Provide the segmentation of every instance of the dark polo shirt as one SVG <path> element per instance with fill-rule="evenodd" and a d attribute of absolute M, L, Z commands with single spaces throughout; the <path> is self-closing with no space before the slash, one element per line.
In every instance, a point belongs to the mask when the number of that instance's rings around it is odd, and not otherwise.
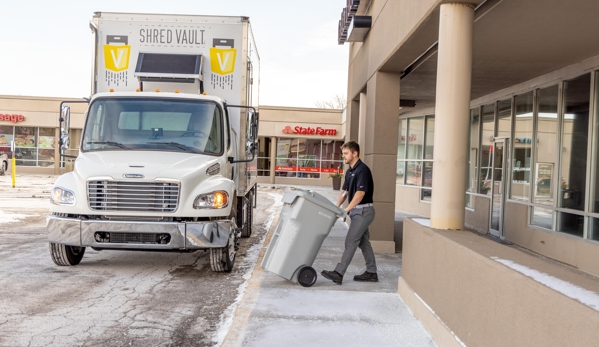
<path fill-rule="evenodd" d="M 365 195 L 364 196 L 359 204 L 373 203 L 373 199 L 374 185 L 370 169 L 359 159 L 353 167 L 351 167 L 346 171 L 344 183 L 342 189 L 348 192 L 348 202 L 352 201 L 356 191 L 364 191 Z"/>

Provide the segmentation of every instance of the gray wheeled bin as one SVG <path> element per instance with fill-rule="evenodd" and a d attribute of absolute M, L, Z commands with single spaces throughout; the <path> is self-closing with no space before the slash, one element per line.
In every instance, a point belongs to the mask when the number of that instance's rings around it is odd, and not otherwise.
<path fill-rule="evenodd" d="M 305 287 L 310 287 L 316 282 L 317 276 L 316 271 L 311 267 L 325 239 L 338 218 L 346 216 L 346 212 L 338 207 L 325 197 L 312 191 L 295 188 L 287 188 L 282 199 L 284 205 L 281 211 L 279 219 L 260 267 L 266 270 L 293 282 L 298 282 Z"/>

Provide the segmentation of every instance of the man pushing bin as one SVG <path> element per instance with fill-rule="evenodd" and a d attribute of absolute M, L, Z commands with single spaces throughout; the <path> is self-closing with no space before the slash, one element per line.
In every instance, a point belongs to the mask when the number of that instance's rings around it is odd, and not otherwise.
<path fill-rule="evenodd" d="M 354 141 L 349 141 L 341 146 L 344 162 L 350 166 L 345 175 L 344 183 L 337 199 L 337 206 L 341 206 L 348 197 L 349 204 L 346 210 L 349 215 L 351 222 L 345 241 L 345 249 L 341 259 L 333 271 L 324 270 L 320 273 L 326 278 L 337 284 L 341 285 L 346 271 L 358 247 L 361 249 L 366 263 L 366 270 L 363 274 L 354 276 L 354 281 L 373 282 L 378 282 L 377 268 L 374 253 L 369 240 L 369 226 L 375 218 L 375 212 L 373 205 L 373 199 L 374 185 L 371 172 L 367 165 L 362 162 L 359 157 L 359 144 Z"/>

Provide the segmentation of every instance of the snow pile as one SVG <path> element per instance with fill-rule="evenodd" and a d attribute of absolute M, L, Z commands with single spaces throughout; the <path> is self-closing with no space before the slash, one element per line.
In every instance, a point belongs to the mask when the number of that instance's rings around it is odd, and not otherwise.
<path fill-rule="evenodd" d="M 490 257 L 494 260 L 540 283 L 589 307 L 599 312 L 599 295 L 596 293 L 585 289 L 568 282 L 538 271 L 516 263 L 512 261 L 501 259 L 497 257 Z"/>
<path fill-rule="evenodd" d="M 0 224 L 9 223 L 14 223 L 26 218 L 30 215 L 18 214 L 2 211 L 0 210 Z"/>

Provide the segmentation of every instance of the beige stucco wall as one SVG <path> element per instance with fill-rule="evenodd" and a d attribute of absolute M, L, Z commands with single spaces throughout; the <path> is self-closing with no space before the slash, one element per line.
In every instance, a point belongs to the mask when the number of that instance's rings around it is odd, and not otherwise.
<path fill-rule="evenodd" d="M 472 203 L 472 208 L 467 208 L 465 214 L 465 226 L 469 228 L 485 234 L 489 233 L 490 221 L 490 205 L 491 201 L 489 197 L 481 195 L 475 195 L 471 195 Z"/>
<path fill-rule="evenodd" d="M 535 252 L 556 260 L 566 263 L 583 270 L 599 276 L 599 253 L 597 250 L 599 243 L 572 236 L 562 233 L 550 231 L 528 225 L 529 207 L 518 203 L 507 201 L 506 206 L 505 231 L 504 235 L 507 240 Z"/>
<path fill-rule="evenodd" d="M 422 201 L 421 198 L 421 189 L 416 187 L 404 186 L 396 185 L 395 202 L 395 210 L 406 212 L 412 214 L 430 218 L 430 202 Z"/>
<path fill-rule="evenodd" d="M 509 261 L 566 282 L 593 293 L 599 292 L 599 284 L 596 280 L 563 266 L 501 244 L 467 231 L 434 230 L 406 218 L 404 222 L 404 242 L 399 293 L 439 344 L 438 331 L 444 329 L 446 337 L 450 332 L 466 346 L 504 347 L 510 346 L 596 346 L 599 339 L 599 312 L 536 281 L 496 261 L 492 257 Z M 423 316 L 421 312 L 428 312 L 429 316 Z M 417 295 L 422 301 L 413 299 Z M 425 309 L 423 302 L 430 308 Z"/>

